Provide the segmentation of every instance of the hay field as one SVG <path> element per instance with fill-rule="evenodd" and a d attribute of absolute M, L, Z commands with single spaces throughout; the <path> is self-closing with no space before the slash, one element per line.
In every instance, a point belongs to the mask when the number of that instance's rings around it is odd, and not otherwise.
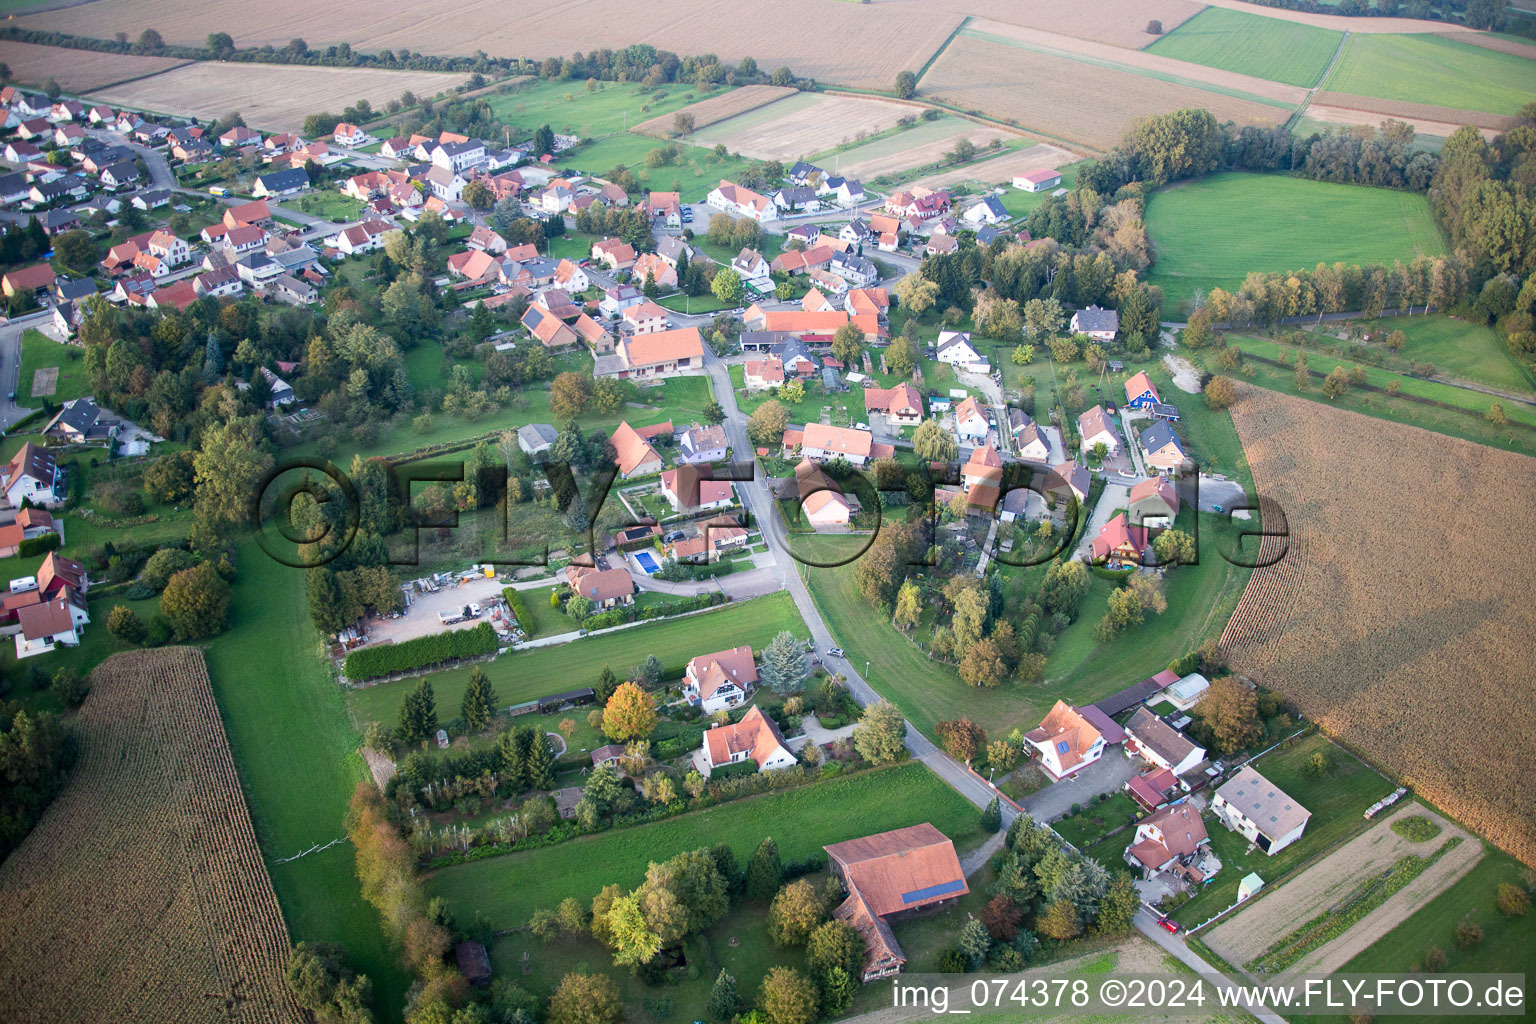
<path fill-rule="evenodd" d="M 990 21 L 973 20 L 961 35 L 1016 47 L 1025 51 L 1078 60 L 1108 69 L 1157 78 L 1167 82 L 1293 106 L 1305 100 L 1308 90 L 1275 78 L 1260 77 L 1237 70 L 1244 65 L 1217 64 L 1210 66 L 1162 54 L 1151 48 L 1141 51 L 1130 50 L 1103 43 L 1064 36 L 1056 33 Z"/>
<path fill-rule="evenodd" d="M 1327 69 L 1343 39 L 1343 33 L 1308 25 L 1220 8 L 1209 8 L 1151 44 L 1146 51 L 1167 57 L 1244 73 L 1307 88 L 1316 84 Z"/>
<path fill-rule="evenodd" d="M 932 188 L 939 188 L 970 181 L 991 185 L 1011 183 L 1014 176 L 1039 168 L 1059 168 L 1078 159 L 1076 155 L 1058 146 L 1047 144 L 1039 144 L 1010 151 L 999 156 L 976 160 L 968 164 L 944 170 L 918 179 L 915 183 Z"/>
<path fill-rule="evenodd" d="M 1469 45 L 1452 38 L 1433 35 L 1352 35 L 1347 38 L 1337 63 L 1323 85 L 1328 90 L 1403 102 L 1433 105 L 1499 114 L 1514 114 L 1523 104 L 1536 100 L 1536 60 Z"/>
<path fill-rule="evenodd" d="M 868 5 L 815 0 L 677 0 L 662 11 L 616 0 L 571 0 L 558 4 L 510 9 L 500 0 L 468 0 L 437 12 L 413 6 L 384 7 L 356 0 L 321 3 L 291 0 L 232 8 L 199 0 L 103 0 L 17 19 L 20 26 L 108 38 L 124 30 L 134 39 L 145 27 L 157 28 L 168 42 L 202 46 L 210 32 L 225 31 L 240 45 L 283 45 L 298 35 L 314 48 L 345 42 L 364 52 L 403 48 L 438 55 L 470 55 L 481 49 L 494 56 L 545 57 L 646 43 L 682 55 L 712 53 L 729 62 L 751 55 L 766 70 L 786 64 L 799 75 L 862 88 L 889 88 L 899 69 L 918 70 L 969 12 L 936 12 L 921 0 L 898 0 Z M 1116 0 L 1123 7 L 1140 6 L 1133 0 Z M 1138 29 L 1149 15 L 1141 13 Z"/>
<path fill-rule="evenodd" d="M 81 755 L 68 784 L 30 836 L 0 868 L 0 912 L 8 925 L 0 933 L 0 1017 L 11 1024 L 128 1021 L 203 1024 L 210 1020 L 278 1024 L 305 1019 L 283 980 L 290 942 L 265 865 L 262 861 L 202 656 L 196 648 L 180 647 L 116 654 L 92 673 L 92 691 L 75 721 Z"/>
<path fill-rule="evenodd" d="M 981 125 L 963 118 L 948 116 L 928 122 L 921 122 L 913 127 L 878 140 L 845 150 L 838 154 L 835 173 L 866 180 L 899 174 L 909 168 L 929 166 L 941 162 L 962 138 L 968 139 L 979 149 L 983 150 L 995 140 L 1004 144 L 1017 138 L 1013 133 Z"/>
<path fill-rule="evenodd" d="M 920 111 L 913 106 L 887 100 L 849 96 L 819 95 L 803 99 L 793 98 L 768 107 L 716 123 L 692 136 L 689 140 L 708 147 L 723 142 L 729 151 L 753 158 L 788 161 L 821 153 L 839 146 L 856 142 L 862 135 L 871 135 L 895 127 L 900 118 L 916 116 Z"/>
<path fill-rule="evenodd" d="M 1220 120 L 1233 120 L 1240 124 L 1278 124 L 1288 117 L 1289 109 L 1168 82 L 1150 76 L 1104 68 L 1084 61 L 1037 53 L 1024 54 L 1016 47 L 960 35 L 945 50 L 922 78 L 919 94 L 926 98 L 939 100 L 963 110 L 980 110 L 1054 138 L 1102 150 L 1112 147 L 1130 122 L 1144 116 L 1189 107 L 1206 107 Z"/>
<path fill-rule="evenodd" d="M 1289 552 L 1275 565 L 1255 570 L 1220 642 L 1233 669 L 1281 692 L 1326 730 L 1393 771 L 1423 797 L 1528 864 L 1536 864 L 1536 788 L 1526 767 L 1536 759 L 1536 684 L 1529 670 L 1530 637 L 1536 634 L 1536 608 L 1528 593 L 1536 562 L 1524 540 L 1536 530 L 1536 511 L 1525 483 L 1536 477 L 1536 459 L 1240 384 L 1233 416 L 1259 492 L 1282 506 L 1289 528 Z"/>
<path fill-rule="evenodd" d="M 10 66 L 14 82 L 40 87 L 50 78 L 54 79 L 65 92 L 75 94 L 126 80 L 159 73 L 190 62 L 180 59 L 106 53 L 9 41 L 3 45 L 0 57 Z"/>
<path fill-rule="evenodd" d="M 92 92 L 92 98 L 143 110 L 215 118 L 240 110 L 249 125 L 270 130 L 299 130 L 307 115 L 326 110 L 337 111 L 358 100 L 367 99 L 378 109 L 407 90 L 427 98 L 466 82 L 468 75 L 364 69 L 202 62 L 144 80 Z"/>
<path fill-rule="evenodd" d="M 1455 126 L 1470 125 L 1500 133 L 1516 125 L 1514 117 L 1479 111 L 1384 99 L 1353 94 L 1320 90 L 1315 94 L 1314 103 L 1307 108 L 1307 114 L 1311 117 L 1315 104 L 1342 109 L 1352 110 L 1375 115 L 1376 122 L 1389 117 L 1407 121 L 1422 120 Z"/>
<path fill-rule="evenodd" d="M 750 85 L 688 105 L 677 111 L 652 118 L 634 126 L 631 130 L 637 133 L 660 138 L 670 138 L 672 133 L 675 114 L 685 113 L 693 117 L 695 131 L 796 94 L 797 89 L 767 85 Z"/>

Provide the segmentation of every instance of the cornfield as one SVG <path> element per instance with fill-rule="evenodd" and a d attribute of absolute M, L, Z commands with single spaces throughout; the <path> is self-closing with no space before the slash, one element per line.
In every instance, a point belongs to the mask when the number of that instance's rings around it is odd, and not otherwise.
<path fill-rule="evenodd" d="M 120 1021 L 202 1024 L 214 1020 L 268 1024 L 304 1020 L 283 979 L 290 940 L 257 845 L 201 654 L 190 647 L 117 654 L 94 670 L 90 695 L 75 722 L 81 753 L 69 783 L 28 839 L 0 868 L 0 1017 L 9 1024 Z"/>
<path fill-rule="evenodd" d="M 1536 459 L 1252 387 L 1241 387 L 1233 415 L 1260 493 L 1285 509 L 1289 541 L 1265 540 L 1265 549 L 1290 548 L 1276 565 L 1255 570 L 1220 642 L 1233 668 L 1281 692 L 1328 731 L 1394 772 L 1420 795 L 1527 863 L 1536 865 L 1536 788 L 1525 769 L 1536 757 L 1536 692 L 1529 665 L 1530 639 L 1536 632 L 1536 606 L 1530 601 L 1529 582 L 1536 572 L 1527 540 L 1536 528 L 1530 481 L 1536 478 Z"/>

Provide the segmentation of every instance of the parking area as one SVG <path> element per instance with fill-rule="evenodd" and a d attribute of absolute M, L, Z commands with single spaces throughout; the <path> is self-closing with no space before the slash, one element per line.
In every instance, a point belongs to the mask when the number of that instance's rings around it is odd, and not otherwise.
<path fill-rule="evenodd" d="M 368 645 L 393 642 L 398 643 L 421 636 L 452 630 L 471 628 L 489 617 L 486 607 L 492 600 L 500 597 L 504 583 L 494 578 L 477 577 L 455 586 L 445 584 L 439 591 L 431 593 L 416 592 L 412 594 L 412 602 L 402 617 L 370 620 L 369 625 Z M 466 604 L 479 604 L 482 608 L 481 619 L 446 625 L 439 619 L 439 612 L 449 612 Z"/>
<path fill-rule="evenodd" d="M 1025 799 L 1024 806 L 1030 815 L 1040 821 L 1049 822 L 1068 814 L 1074 804 L 1087 805 L 1090 798 L 1101 793 L 1113 793 L 1119 790 L 1137 774 L 1142 762 L 1126 757 L 1117 749 L 1112 748 L 1109 752 L 1070 778 L 1064 779 L 1036 792 Z"/>

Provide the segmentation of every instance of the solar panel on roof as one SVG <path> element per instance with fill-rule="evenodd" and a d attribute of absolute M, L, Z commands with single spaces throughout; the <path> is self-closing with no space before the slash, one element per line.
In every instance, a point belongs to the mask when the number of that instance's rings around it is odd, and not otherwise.
<path fill-rule="evenodd" d="M 1070 748 L 1068 741 L 1059 741 L 1057 745 L 1058 753 L 1066 754 Z"/>
<path fill-rule="evenodd" d="M 965 882 L 963 878 L 943 883 L 901 894 L 902 903 L 910 904 L 934 897 L 957 892 L 965 888 Z"/>

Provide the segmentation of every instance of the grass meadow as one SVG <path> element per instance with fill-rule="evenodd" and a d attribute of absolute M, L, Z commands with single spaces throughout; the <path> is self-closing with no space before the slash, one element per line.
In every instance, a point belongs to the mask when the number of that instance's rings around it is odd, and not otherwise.
<path fill-rule="evenodd" d="M 1531 378 L 1495 332 L 1486 326 L 1440 314 L 1381 318 L 1369 323 L 1372 335 L 1381 336 L 1400 329 L 1407 338 L 1403 350 L 1385 363 L 1388 368 L 1407 369 L 1411 362 L 1426 362 L 1434 364 L 1439 372 L 1454 377 L 1512 391 L 1529 393 L 1536 389 Z"/>
<path fill-rule="evenodd" d="M 86 393 L 89 386 L 83 363 L 83 349 L 54 341 L 35 329 L 29 329 L 23 332 L 21 344 L 21 363 L 17 384 L 17 404 L 32 408 L 43 408 L 45 399 L 52 401 L 55 406 Z M 52 367 L 60 369 L 52 395 L 34 397 L 32 393 L 35 371 Z"/>
<path fill-rule="evenodd" d="M 1209 7 L 1146 47 L 1146 51 L 1166 57 L 1303 87 L 1313 87 L 1325 72 L 1343 36 L 1341 32 L 1220 7 Z"/>
<path fill-rule="evenodd" d="M 1173 316 L 1196 289 L 1236 289 L 1250 271 L 1283 271 L 1312 266 L 1319 262 L 1384 263 L 1445 252 L 1445 243 L 1433 220 L 1425 195 L 1272 175 L 1224 173 L 1165 189 L 1149 199 L 1146 224 L 1156 246 L 1156 260 L 1148 280 L 1164 289 L 1164 313 Z"/>
<path fill-rule="evenodd" d="M 1432 35 L 1363 34 L 1351 34 L 1335 67 L 1324 84 L 1327 90 L 1391 100 L 1512 115 L 1524 104 L 1536 100 L 1536 61 Z"/>
<path fill-rule="evenodd" d="M 661 658 L 669 677 L 678 677 L 691 657 L 745 644 L 757 649 L 767 645 L 778 632 L 786 629 L 802 637 L 808 632 L 786 591 L 747 601 L 730 604 L 695 615 L 656 622 L 504 656 L 483 664 L 504 706 L 579 687 L 594 685 L 605 663 L 621 676 L 652 653 Z M 359 723 L 373 721 L 394 724 L 401 701 L 418 680 L 412 678 L 352 690 L 349 701 Z M 440 718 L 454 718 L 468 684 L 469 668 L 460 668 L 431 675 Z"/>
<path fill-rule="evenodd" d="M 587 901 L 608 883 L 630 888 L 642 882 L 649 862 L 666 860 L 677 853 L 729 842 L 743 867 L 762 838 L 774 837 L 784 862 L 801 860 L 820 853 L 823 845 L 928 821 L 953 839 L 962 840 L 979 831 L 977 809 L 919 762 L 908 763 L 728 803 L 646 825 L 612 830 L 545 848 L 484 859 L 439 870 L 428 878 L 429 893 L 446 899 L 456 920 L 470 921 L 478 911 L 497 929 L 522 926 L 537 907 L 554 907 L 567 896 Z"/>

